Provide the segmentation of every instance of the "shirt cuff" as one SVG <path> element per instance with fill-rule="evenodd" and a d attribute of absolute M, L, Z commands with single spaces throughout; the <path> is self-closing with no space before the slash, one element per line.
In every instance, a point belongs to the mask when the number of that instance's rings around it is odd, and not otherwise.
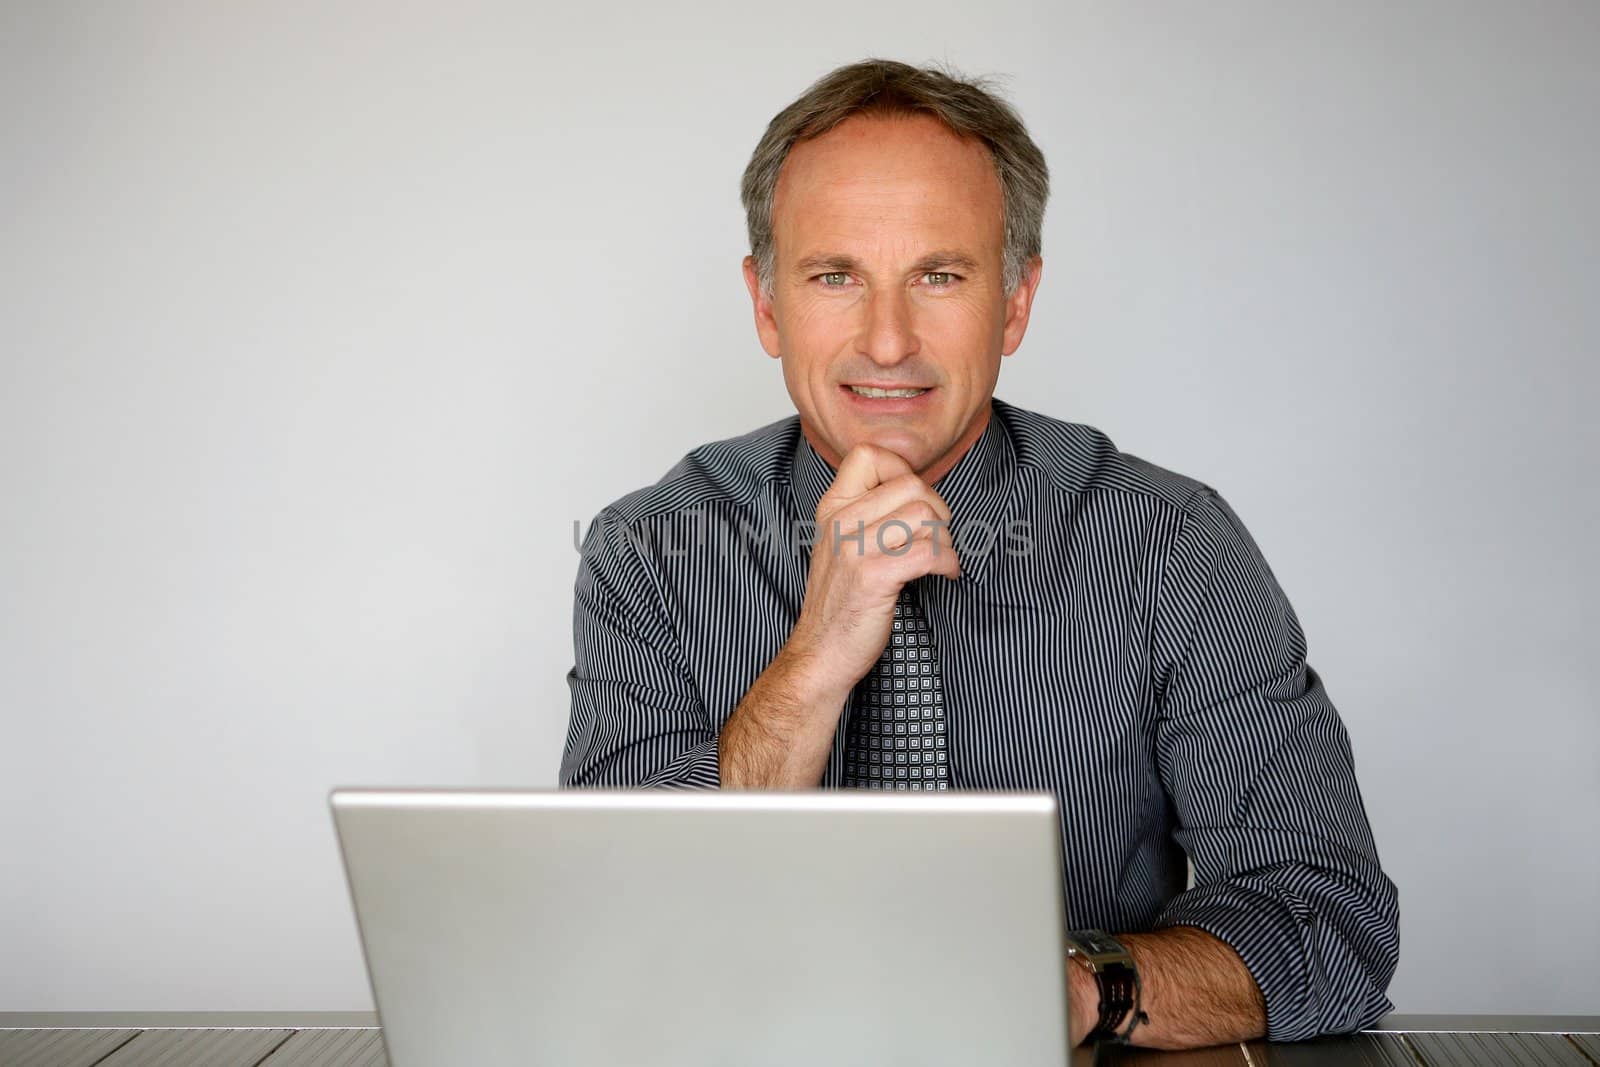
<path fill-rule="evenodd" d="M 1295 895 L 1286 901 L 1278 890 L 1250 886 L 1244 879 L 1186 890 L 1168 904 L 1155 923 L 1156 928 L 1191 926 L 1211 934 L 1235 950 L 1259 987 L 1266 1006 L 1267 1041 L 1297 1041 L 1328 1034 L 1353 1032 L 1375 1022 L 1394 1008 L 1380 990 L 1373 988 L 1358 959 L 1337 941 L 1337 931 L 1325 929 L 1311 905 Z"/>
<path fill-rule="evenodd" d="M 665 766 L 639 783 L 641 788 L 671 788 L 682 789 L 705 788 L 719 788 L 721 784 L 718 745 L 718 738 L 713 736 L 681 753 Z"/>

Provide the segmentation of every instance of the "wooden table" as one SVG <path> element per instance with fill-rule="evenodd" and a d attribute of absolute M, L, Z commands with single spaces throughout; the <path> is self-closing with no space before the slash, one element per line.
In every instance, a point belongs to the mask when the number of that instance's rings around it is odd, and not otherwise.
<path fill-rule="evenodd" d="M 387 1067 L 377 1017 L 368 1013 L 245 1013 L 0 1013 L 0 1067 L 150 1067 L 167 1064 L 189 1067 Z M 1181 1053 L 1157 1053 L 1135 1049 L 1077 1050 L 1073 1067 L 1107 1064 L 1231 1067 L 1363 1065 L 1374 1067 L 1490 1067 L 1501 1064 L 1558 1067 L 1600 1067 L 1600 1017 L 1546 1016 L 1451 1016 L 1391 1015 L 1363 1034 L 1296 1044 L 1249 1043 Z"/>

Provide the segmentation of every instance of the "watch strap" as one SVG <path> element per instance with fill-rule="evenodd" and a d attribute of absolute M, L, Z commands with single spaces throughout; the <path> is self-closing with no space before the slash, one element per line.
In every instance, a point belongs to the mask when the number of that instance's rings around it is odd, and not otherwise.
<path fill-rule="evenodd" d="M 1075 931 L 1068 936 L 1078 956 L 1093 972 L 1100 997 L 1098 1024 L 1086 1036 L 1086 1040 L 1126 1042 L 1136 1026 L 1147 1018 L 1140 1010 L 1141 992 L 1139 977 L 1131 955 L 1119 941 L 1102 930 Z M 1125 1018 L 1128 1026 L 1119 1033 L 1118 1026 Z"/>

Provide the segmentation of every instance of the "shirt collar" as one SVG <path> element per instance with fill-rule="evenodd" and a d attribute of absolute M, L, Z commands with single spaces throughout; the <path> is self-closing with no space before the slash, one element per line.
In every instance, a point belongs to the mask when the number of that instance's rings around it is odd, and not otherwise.
<path fill-rule="evenodd" d="M 1002 413 L 1004 403 L 995 398 L 986 430 L 950 470 L 932 486 L 950 507 L 956 544 L 967 549 L 961 553 L 963 582 L 980 582 L 991 558 L 1005 550 L 1007 541 L 1000 522 L 1016 468 L 1016 453 Z M 833 481 L 837 471 L 820 456 L 800 430 L 794 450 L 791 487 L 799 520 L 814 520 L 820 498 Z"/>

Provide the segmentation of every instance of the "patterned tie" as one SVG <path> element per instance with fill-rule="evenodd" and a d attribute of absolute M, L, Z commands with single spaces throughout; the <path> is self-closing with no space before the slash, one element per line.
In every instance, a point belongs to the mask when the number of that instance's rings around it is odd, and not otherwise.
<path fill-rule="evenodd" d="M 896 604 L 891 636 L 882 657 L 856 686 L 847 736 L 842 786 L 874 789 L 949 790 L 950 780 L 942 683 L 929 626 L 920 612 L 909 584 L 902 589 Z"/>

